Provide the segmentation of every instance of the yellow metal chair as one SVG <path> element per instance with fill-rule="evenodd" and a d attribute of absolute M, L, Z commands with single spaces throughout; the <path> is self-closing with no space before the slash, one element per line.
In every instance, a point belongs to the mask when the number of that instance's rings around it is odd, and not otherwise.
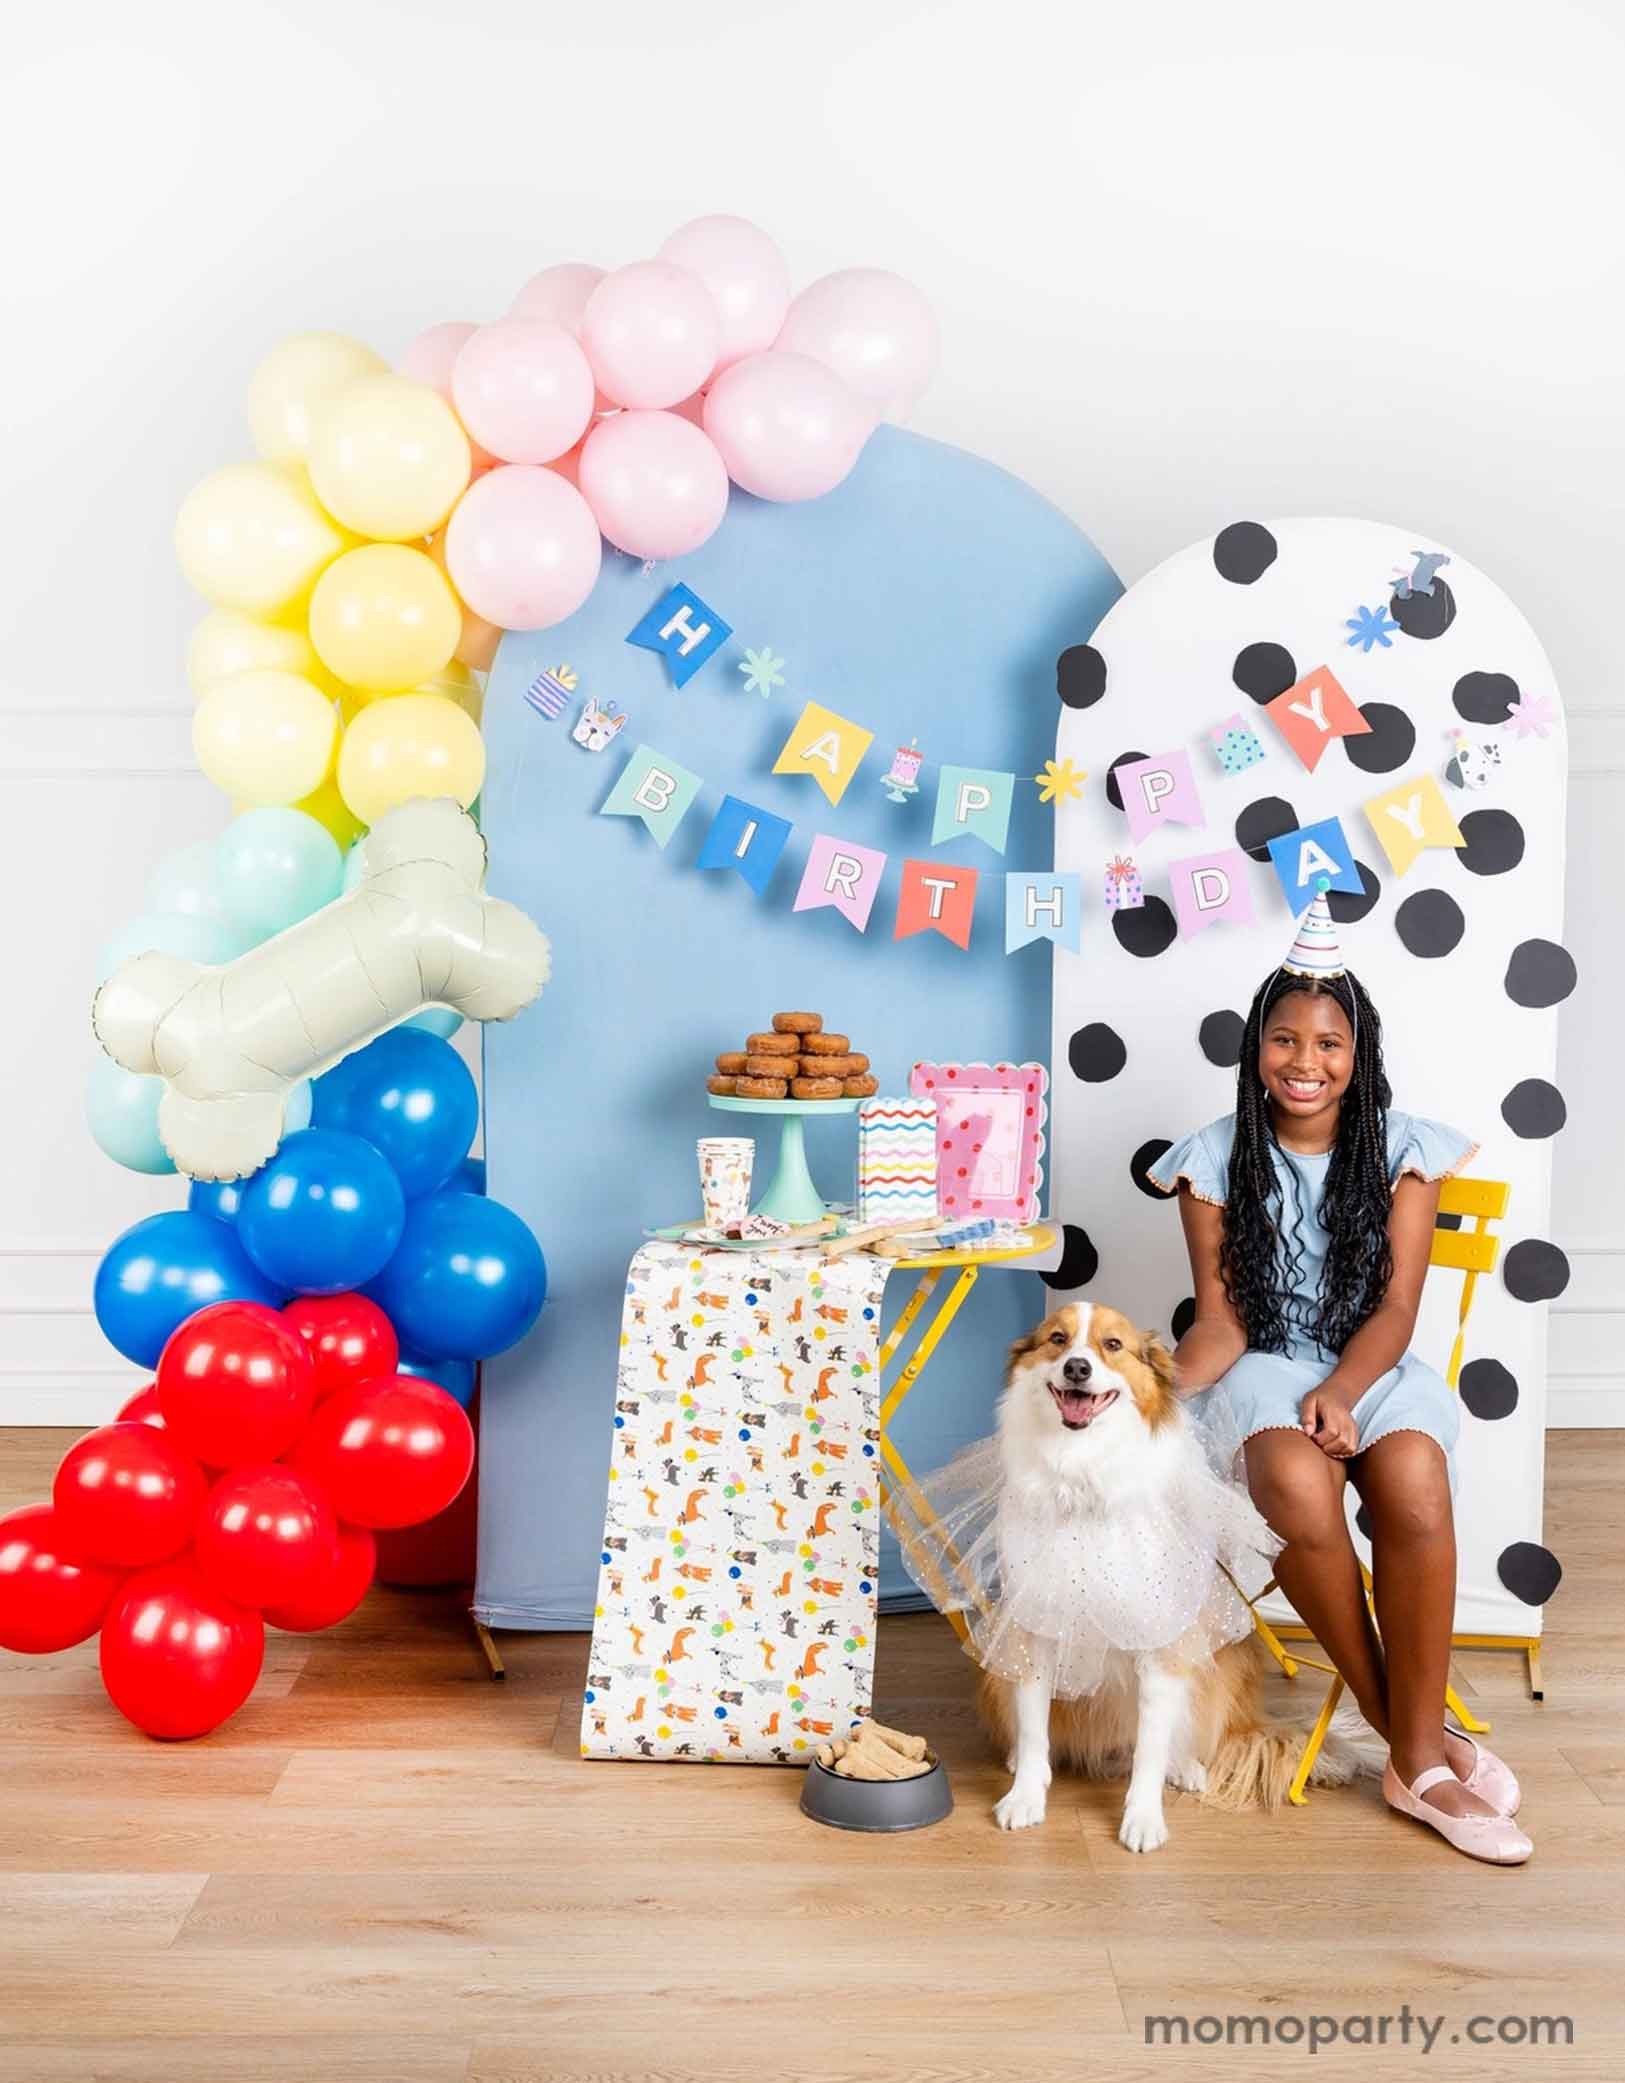
<path fill-rule="evenodd" d="M 1494 1271 L 1500 1243 L 1488 1226 L 1504 1216 L 1511 1192 L 1508 1182 L 1457 1177 L 1442 1182 L 1438 1213 L 1472 1221 L 1473 1228 L 1437 1228 L 1430 1253 L 1430 1266 L 1460 1271 L 1464 1277 L 1456 1331 L 1445 1379 L 1453 1391 L 1459 1386 L 1466 1328 L 1479 1276 Z M 1327 1661 L 1288 1651 L 1287 1640 L 1311 1640 L 1308 1629 L 1295 1625 L 1275 1628 L 1258 1612 L 1258 1604 L 1277 1588 L 1274 1579 L 1255 1594 L 1242 1593 L 1251 1610 L 1258 1634 L 1287 1677 L 1295 1678 L 1300 1667 L 1319 1671 L 1331 1679 L 1323 1706 L 1307 1737 L 1288 1796 L 1296 1806 L 1306 1803 L 1305 1786 L 1344 1689 L 1344 1680 Z M 1533 1696 L 1540 1699 L 1539 1638 L 1468 1633 L 1452 1635 L 1452 1647 L 1513 1647 L 1526 1654 Z M 1464 1729 L 1473 1734 L 1488 1732 L 1489 1724 L 1472 1716 L 1453 1687 L 1447 1687 L 1446 1704 Z M 1371 1575 L 1362 1561 L 1361 1571 L 1368 1607 L 1372 1606 Z"/>

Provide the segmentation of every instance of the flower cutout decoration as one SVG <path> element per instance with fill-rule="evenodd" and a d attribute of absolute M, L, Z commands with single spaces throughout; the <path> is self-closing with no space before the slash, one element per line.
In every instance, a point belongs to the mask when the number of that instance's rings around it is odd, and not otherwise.
<path fill-rule="evenodd" d="M 774 688 L 785 684 L 783 669 L 786 661 L 774 655 L 769 646 L 759 650 L 747 648 L 744 659 L 737 668 L 745 677 L 745 691 L 769 698 Z"/>
<path fill-rule="evenodd" d="M 1052 760 L 1044 762 L 1044 771 L 1035 777 L 1041 802 L 1048 803 L 1070 799 L 1081 799 L 1088 772 L 1076 768 L 1070 758 L 1057 762 Z"/>
<path fill-rule="evenodd" d="M 1367 655 L 1376 646 L 1391 648 L 1392 633 L 1397 631 L 1399 624 L 1390 617 L 1385 607 L 1371 608 L 1358 606 L 1354 617 L 1347 619 L 1344 625 L 1351 633 L 1346 641 L 1350 648 L 1357 646 Z"/>
<path fill-rule="evenodd" d="M 1520 693 L 1518 699 L 1510 706 L 1504 725 L 1506 731 L 1518 740 L 1531 737 L 1547 738 L 1556 722 L 1556 708 L 1552 699 L 1544 695 L 1527 695 Z"/>

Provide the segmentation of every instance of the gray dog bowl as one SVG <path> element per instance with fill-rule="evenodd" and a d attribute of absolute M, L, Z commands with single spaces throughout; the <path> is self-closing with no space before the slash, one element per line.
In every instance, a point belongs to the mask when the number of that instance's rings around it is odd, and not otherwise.
<path fill-rule="evenodd" d="M 808 1817 L 832 1827 L 865 1832 L 894 1832 L 926 1827 L 947 1818 L 953 1806 L 948 1774 L 939 1759 L 928 1772 L 911 1779 L 879 1782 L 848 1779 L 814 1761 L 806 1769 L 800 1807 Z"/>

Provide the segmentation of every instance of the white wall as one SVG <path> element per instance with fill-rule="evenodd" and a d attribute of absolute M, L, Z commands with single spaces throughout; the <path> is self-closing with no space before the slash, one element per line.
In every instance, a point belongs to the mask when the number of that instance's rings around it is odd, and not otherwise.
<path fill-rule="evenodd" d="M 734 208 L 776 232 L 800 280 L 859 260 L 897 268 L 924 284 L 944 320 L 945 364 L 915 423 L 1023 474 L 1093 533 L 1126 580 L 1232 517 L 1340 511 L 1400 522 L 1458 546 L 1520 601 L 1551 654 L 1569 704 L 1574 755 L 1570 932 L 1583 986 L 1566 1009 L 1561 1078 L 1572 1120 L 1557 1157 L 1555 1231 L 1576 1269 L 1553 1326 L 1555 1421 L 1625 1423 L 1625 1371 L 1615 1353 L 1625 1270 L 1625 1116 L 1615 1082 L 1622 995 L 1609 843 L 1625 805 L 1625 695 L 1609 654 L 1618 619 L 1624 191 L 1617 107 L 1625 76 L 1619 12 L 1599 3 L 1437 0 L 1425 9 L 1143 0 L 1116 13 L 1094 4 L 735 0 L 688 10 L 637 0 L 589 11 L 505 0 L 459 8 L 367 0 L 127 8 L 94 1 L 10 24 L 0 106 L 0 180 L 9 203 L 3 367 L 6 643 L 0 653 L 0 870 L 6 954 L 4 1209 L 0 1213 L 0 1421 L 94 1421 L 133 1377 L 99 1341 L 87 1302 L 94 1261 L 120 1226 L 177 1198 L 174 1183 L 136 1181 L 99 1155 L 80 1124 L 92 956 L 160 852 L 222 825 L 226 806 L 190 768 L 182 643 L 199 610 L 174 575 L 169 524 L 188 484 L 247 447 L 240 394 L 254 359 L 283 332 L 318 325 L 359 333 L 391 354 L 432 319 L 496 315 L 528 272 L 556 258 L 633 259 L 687 215 Z"/>

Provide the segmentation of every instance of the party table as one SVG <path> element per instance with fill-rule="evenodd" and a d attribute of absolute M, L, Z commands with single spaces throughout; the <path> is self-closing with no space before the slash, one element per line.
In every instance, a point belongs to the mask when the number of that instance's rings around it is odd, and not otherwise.
<path fill-rule="evenodd" d="M 872 1690 L 880 1510 L 913 1478 L 886 1432 L 987 1265 L 1028 1260 L 1054 1240 L 1038 1225 L 1023 1246 L 890 1260 L 859 1251 L 832 1258 L 812 1247 L 729 1250 L 655 1241 L 637 1251 L 626 1278 L 604 1530 L 580 1743 L 583 1757 L 804 1765 L 816 1744 L 869 1710 Z M 883 1294 L 892 1271 L 921 1274 L 894 1330 L 880 1343 Z M 951 1268 L 955 1274 L 900 1368 L 901 1350 Z"/>

